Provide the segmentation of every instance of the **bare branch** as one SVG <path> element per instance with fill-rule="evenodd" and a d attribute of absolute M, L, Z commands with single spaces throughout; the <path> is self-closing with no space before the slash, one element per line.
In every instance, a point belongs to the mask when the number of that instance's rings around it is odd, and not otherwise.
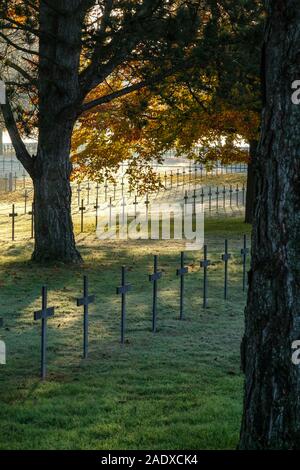
<path fill-rule="evenodd" d="M 22 164 L 28 173 L 32 176 L 33 174 L 33 160 L 28 152 L 24 143 L 21 138 L 19 131 L 17 127 L 15 119 L 8 99 L 7 99 L 5 104 L 1 104 L 1 109 L 3 116 L 6 128 L 8 132 L 15 150 L 17 158 Z"/>

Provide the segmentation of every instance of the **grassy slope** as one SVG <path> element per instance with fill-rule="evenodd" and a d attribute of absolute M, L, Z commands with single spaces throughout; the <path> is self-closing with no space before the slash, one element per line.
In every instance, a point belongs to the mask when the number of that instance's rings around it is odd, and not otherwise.
<path fill-rule="evenodd" d="M 76 267 L 68 269 L 62 266 L 39 268 L 28 262 L 31 246 L 29 242 L 13 245 L 4 242 L 1 247 L 0 300 L 0 316 L 4 317 L 6 327 L 0 333 L 7 345 L 9 363 L 1 368 L 0 386 L 1 394 L 0 418 L 1 422 L 0 449 L 212 449 L 235 448 L 238 439 L 242 394 L 242 378 L 239 368 L 239 347 L 243 326 L 243 312 L 245 297 L 241 290 L 241 271 L 239 251 L 242 243 L 242 233 L 250 231 L 239 218 L 211 219 L 206 222 L 206 239 L 214 265 L 210 268 L 209 301 L 210 308 L 203 312 L 202 305 L 201 282 L 202 276 L 198 263 L 201 253 L 190 253 L 187 260 L 191 272 L 186 279 L 186 321 L 178 322 L 178 280 L 174 274 L 179 263 L 180 244 L 160 242 L 117 244 L 106 242 L 102 246 L 91 236 L 82 236 L 79 243 L 86 262 L 84 268 Z M 48 349 L 49 377 L 46 383 L 39 382 L 39 337 L 40 325 L 33 322 L 33 311 L 40 307 L 40 288 L 42 281 L 49 285 L 49 304 L 57 307 L 55 317 L 49 321 Z M 97 301 L 91 308 L 90 335 L 90 358 L 84 362 L 81 358 L 82 336 L 82 314 L 73 301 L 81 292 L 83 271 L 89 274 L 91 290 L 96 294 Z M 115 288 L 119 283 L 121 264 L 129 266 L 128 281 L 133 284 L 133 290 L 128 297 L 127 345 L 120 347 L 119 340 L 120 299 L 115 295 Z M 160 268 L 166 273 L 159 286 L 159 309 L 158 332 L 154 337 L 151 331 L 151 286 L 146 275 L 152 271 L 152 256 L 157 251 L 160 255 Z M 230 250 L 235 253 L 230 268 L 230 301 L 222 301 L 223 267 L 219 260 L 225 235 L 230 239 Z"/>

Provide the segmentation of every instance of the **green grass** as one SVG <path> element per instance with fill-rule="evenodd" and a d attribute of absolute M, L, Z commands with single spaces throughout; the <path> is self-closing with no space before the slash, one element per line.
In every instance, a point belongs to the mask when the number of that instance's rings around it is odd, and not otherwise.
<path fill-rule="evenodd" d="M 241 288 L 241 266 L 240 251 L 243 233 L 250 233 L 250 228 L 244 225 L 241 218 L 208 219 L 206 223 L 206 241 L 213 264 L 209 269 L 209 309 L 202 309 L 202 273 L 199 268 L 200 252 L 190 252 L 186 258 L 191 271 L 186 278 L 185 322 L 178 321 L 178 280 L 175 273 L 179 263 L 180 242 L 174 242 L 100 242 L 91 235 L 80 235 L 78 242 L 86 265 L 68 268 L 60 264 L 50 267 L 38 267 L 29 262 L 32 242 L 4 243 L 0 245 L 0 315 L 4 318 L 5 328 L 0 331 L 0 336 L 7 344 L 7 366 L 1 366 L 0 449 L 231 449 L 237 446 L 242 405 L 243 380 L 239 365 L 239 347 L 243 329 L 243 311 L 246 297 Z M 40 288 L 45 282 L 49 289 L 49 305 L 56 307 L 55 317 L 48 322 L 48 379 L 44 384 L 39 381 L 40 324 L 33 322 L 33 311 L 40 308 Z M 89 275 L 90 289 L 96 296 L 96 301 L 90 310 L 90 356 L 85 362 L 82 358 L 82 310 L 76 307 L 74 299 L 81 294 L 83 272 Z M 134 286 L 127 299 L 127 321 L 126 344 L 122 347 L 119 342 L 120 302 L 115 289 L 120 281 L 120 270 L 122 263 L 128 266 L 127 280 Z M 154 253 L 159 253 L 159 266 L 165 275 L 159 284 L 158 329 L 156 336 L 151 333 L 151 305 L 152 287 L 148 280 L 152 267 Z M 230 265 L 229 301 L 223 301 L 223 266 L 220 260 L 225 236 L 229 238 L 229 247 L 233 255 Z"/>

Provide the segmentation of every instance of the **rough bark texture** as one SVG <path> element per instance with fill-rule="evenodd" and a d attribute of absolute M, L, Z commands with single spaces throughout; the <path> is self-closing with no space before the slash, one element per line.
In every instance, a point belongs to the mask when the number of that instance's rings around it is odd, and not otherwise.
<path fill-rule="evenodd" d="M 264 50 L 264 77 L 265 99 L 261 139 L 258 151 L 255 212 L 254 217 L 252 249 L 252 264 L 249 276 L 249 289 L 246 313 L 246 328 L 242 348 L 242 360 L 245 376 L 244 410 L 241 430 L 240 449 L 300 449 L 300 367 L 292 364 L 292 342 L 300 337 L 300 146 L 300 107 L 291 103 L 291 83 L 300 77 L 300 13 L 299 2 L 294 0 L 266 1 L 268 13 Z"/>
<path fill-rule="evenodd" d="M 245 223 L 252 224 L 253 220 L 254 207 L 255 199 L 255 169 L 256 155 L 258 143 L 257 141 L 251 141 L 249 147 L 249 154 L 250 160 L 248 165 L 247 182 L 246 206 L 245 213 Z"/>
<path fill-rule="evenodd" d="M 35 249 L 32 258 L 37 261 L 48 261 L 79 262 L 81 258 L 75 246 L 71 214 L 71 198 L 70 175 L 71 171 L 70 152 L 72 131 L 76 120 L 76 110 L 81 100 L 78 74 L 80 53 L 81 19 L 74 8 L 76 0 L 68 3 L 63 1 L 66 11 L 66 15 L 57 15 L 55 9 L 49 7 L 43 1 L 40 6 L 40 29 L 41 33 L 40 46 L 39 81 L 39 138 L 37 155 L 34 162 L 33 179 L 35 194 Z"/>

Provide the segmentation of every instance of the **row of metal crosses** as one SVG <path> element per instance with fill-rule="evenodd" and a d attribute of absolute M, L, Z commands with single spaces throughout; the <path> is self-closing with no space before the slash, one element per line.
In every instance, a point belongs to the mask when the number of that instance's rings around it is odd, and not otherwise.
<path fill-rule="evenodd" d="M 41 320 L 41 377 L 43 381 L 46 377 L 47 373 L 46 362 L 47 340 L 47 319 L 54 316 L 55 307 L 47 307 L 47 286 L 42 286 L 42 309 L 38 311 L 34 312 L 34 321 Z M 83 305 L 83 358 L 88 359 L 89 318 L 89 305 L 95 301 L 95 296 L 89 294 L 88 277 L 84 275 L 83 280 L 83 297 L 76 299 L 78 307 Z M 126 295 L 132 288 L 131 284 L 126 283 L 126 267 L 122 265 L 121 274 L 121 285 L 117 288 L 116 293 L 121 296 L 121 328 L 120 341 L 122 345 L 125 343 L 126 323 Z M 163 272 L 158 270 L 158 256 L 154 254 L 154 266 L 153 273 L 149 275 L 149 280 L 153 285 L 152 308 L 152 332 L 156 334 L 157 328 L 157 310 L 158 288 L 158 281 L 162 278 Z M 179 319 L 184 321 L 184 277 L 188 274 L 189 270 L 184 261 L 184 252 L 181 252 L 181 257 L 180 268 L 176 270 L 176 274 L 180 279 L 180 300 Z M 200 263 L 200 267 L 203 268 L 203 308 L 207 308 L 208 304 L 208 268 L 212 263 L 207 257 L 207 245 L 204 245 L 204 256 Z M 228 241 L 225 239 L 225 253 L 221 256 L 225 266 L 224 285 L 224 299 L 228 298 L 228 265 L 231 255 L 228 251 Z M 246 260 L 248 252 L 246 236 L 244 236 L 244 245 L 241 251 L 243 262 L 243 290 L 246 290 Z"/>

